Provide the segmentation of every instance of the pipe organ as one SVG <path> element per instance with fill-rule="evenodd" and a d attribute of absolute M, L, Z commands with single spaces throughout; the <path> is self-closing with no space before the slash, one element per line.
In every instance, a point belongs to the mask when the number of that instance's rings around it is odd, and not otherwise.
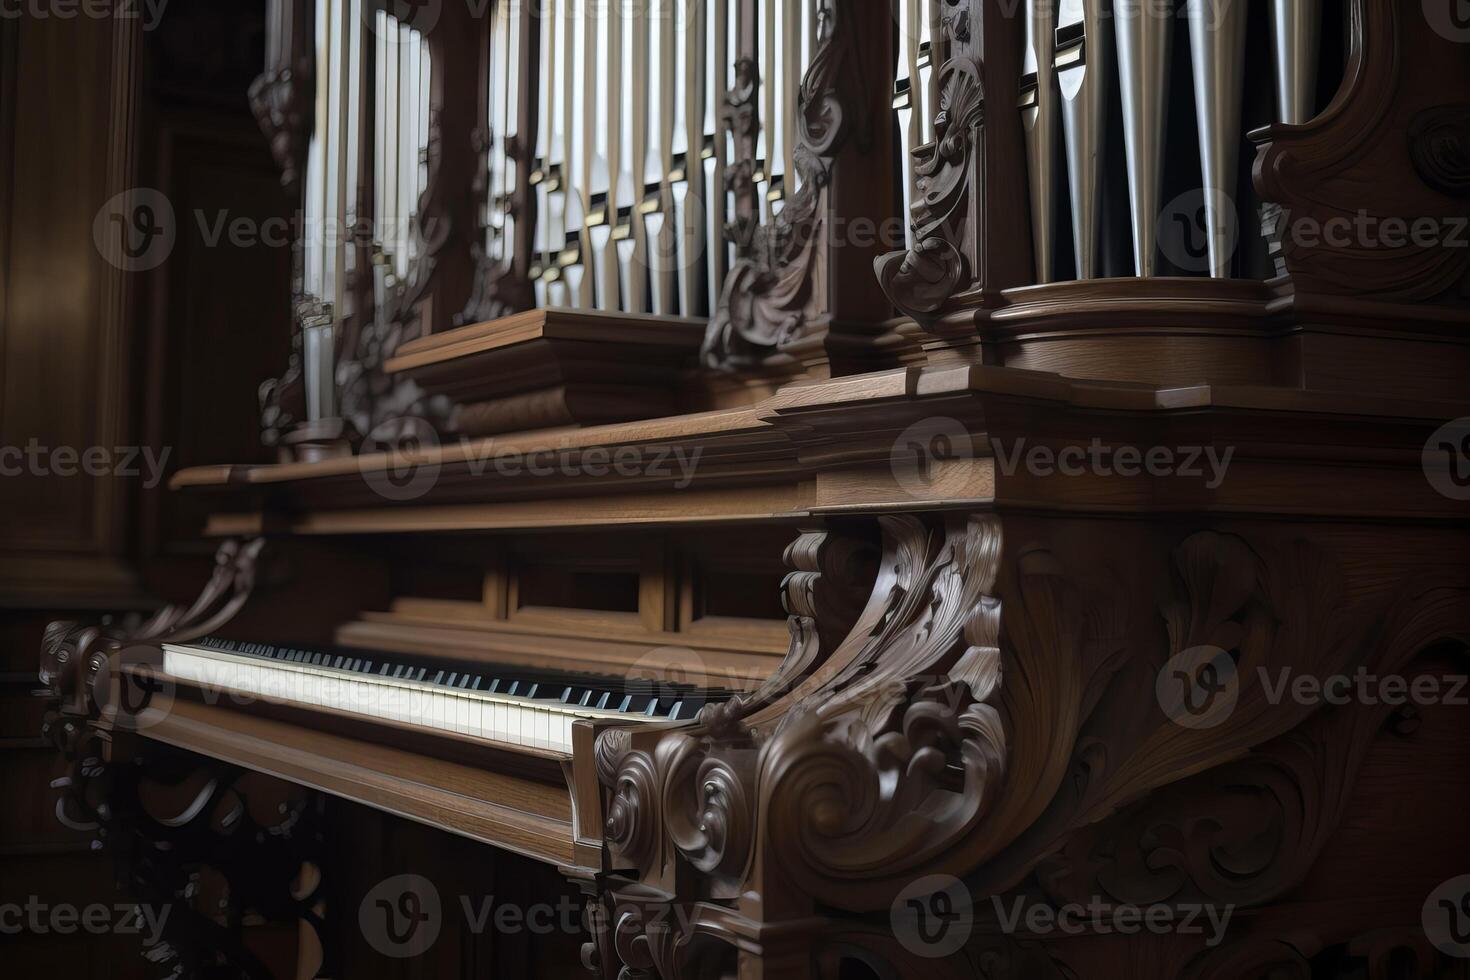
<path fill-rule="evenodd" d="M 271 63 L 250 97 L 303 213 L 294 358 L 262 391 L 262 423 L 279 461 L 192 466 L 173 477 L 222 544 L 200 599 L 139 622 L 53 623 L 41 659 L 55 739 L 73 766 L 59 812 L 130 840 L 179 839 L 129 796 L 156 765 L 248 768 L 382 817 L 451 833 L 487 867 L 445 868 L 437 840 L 405 853 L 312 837 L 329 907 L 265 909 L 301 919 L 302 975 L 567 975 L 577 959 L 600 978 L 1323 978 L 1462 975 L 1469 863 L 1463 838 L 1470 722 L 1462 705 L 1282 695 L 1303 682 L 1393 676 L 1409 690 L 1464 681 L 1470 630 L 1465 501 L 1470 495 L 1470 251 L 1462 241 L 1470 181 L 1470 51 L 1425 4 L 1384 0 L 678 0 L 398 5 L 369 0 L 275 0 Z M 445 911 L 469 878 L 522 898 L 574 894 L 583 914 L 548 936 L 481 934 L 447 916 L 431 959 L 393 966 L 374 909 L 428 910 L 427 899 L 372 891 L 408 873 L 443 881 Z M 231 889 L 219 929 L 237 958 L 256 919 L 256 887 Z M 1154 929 L 1047 928 L 1096 908 L 1128 910 Z M 160 847 L 133 876 L 167 889 L 192 880 Z M 1219 936 L 1175 927 L 1213 908 Z"/>

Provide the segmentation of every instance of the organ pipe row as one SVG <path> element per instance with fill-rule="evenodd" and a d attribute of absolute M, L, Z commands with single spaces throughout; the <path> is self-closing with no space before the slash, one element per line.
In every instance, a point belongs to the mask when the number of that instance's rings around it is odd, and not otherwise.
<path fill-rule="evenodd" d="M 1232 270 L 1234 213 L 1242 133 L 1242 105 L 1248 50 L 1257 45 L 1271 54 L 1276 122 L 1298 124 L 1310 119 L 1315 109 L 1322 11 L 1321 0 L 1270 0 L 1268 37 L 1250 38 L 1247 0 L 1182 0 L 1178 6 L 1166 0 L 1026 0 L 1026 53 L 1020 110 L 1027 138 L 1031 209 L 1038 281 L 1102 276 L 1103 199 L 1106 182 L 1121 178 L 1127 185 L 1127 249 L 1136 276 L 1156 276 L 1169 100 L 1193 93 L 1209 275 L 1227 279 Z M 1056 269 L 1056 219 L 1061 194 L 1066 193 L 1075 270 Z M 1191 71 L 1180 74 L 1174 50 L 1177 17 L 1186 18 Z M 1107 174 L 1108 141 L 1121 136 L 1125 174 Z M 1109 120 L 1110 94 L 1116 82 L 1122 119 Z M 1064 160 L 1065 186 L 1055 178 L 1059 155 Z M 905 0 L 915 8 L 922 0 Z"/>
<path fill-rule="evenodd" d="M 385 11 L 372 9 L 367 0 L 318 0 L 315 10 L 316 65 L 315 126 L 308 146 L 305 173 L 301 274 L 303 294 L 329 310 L 334 326 L 352 312 L 347 288 L 360 254 L 353 246 L 365 227 L 383 274 L 401 282 L 411 277 L 420 244 L 414 230 L 419 200 L 427 184 L 431 61 L 426 38 Z M 370 212 L 363 208 L 371 183 Z M 372 98 L 363 98 L 369 84 Z"/>
<path fill-rule="evenodd" d="M 533 283 L 539 305 L 707 317 L 715 309 L 730 256 L 722 231 L 733 210 L 723 179 L 734 148 L 724 126 L 724 95 L 734 84 L 734 48 L 740 4 L 734 0 L 653 0 L 645 4 L 579 4 L 558 0 L 542 7 L 539 21 L 538 126 L 532 174 L 535 208 Z M 780 209 L 794 165 L 796 91 L 815 36 L 814 0 L 781 0 L 758 5 L 761 141 L 756 177 L 767 216 Z M 492 71 L 491 129 L 515 97 L 515 71 Z M 506 218 L 495 217 L 492 239 Z M 491 161 L 508 173 L 514 164 Z"/>

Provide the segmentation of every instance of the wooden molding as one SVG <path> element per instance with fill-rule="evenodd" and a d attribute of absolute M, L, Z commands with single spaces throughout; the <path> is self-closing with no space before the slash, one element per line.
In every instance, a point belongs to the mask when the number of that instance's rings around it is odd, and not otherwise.
<path fill-rule="evenodd" d="M 588 426 L 670 415 L 678 408 L 677 381 L 692 362 L 704 330 L 699 321 L 545 308 L 427 336 L 403 345 L 385 368 L 390 375 L 411 379 L 424 390 L 452 400 L 457 407 L 452 424 L 458 433 L 471 436 L 569 426 Z"/>

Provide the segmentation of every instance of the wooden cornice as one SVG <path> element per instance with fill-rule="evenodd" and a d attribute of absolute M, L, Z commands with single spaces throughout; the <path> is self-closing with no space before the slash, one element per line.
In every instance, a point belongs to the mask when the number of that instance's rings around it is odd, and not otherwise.
<path fill-rule="evenodd" d="M 673 525 L 798 518 L 821 513 L 916 511 L 979 505 L 1129 513 L 1200 511 L 1271 513 L 1317 508 L 1323 514 L 1399 517 L 1454 517 L 1454 503 L 1436 493 L 1421 474 L 1423 441 L 1444 422 L 1470 413 L 1465 403 L 1245 385 L 1158 386 L 1073 380 L 1045 372 L 956 364 L 896 370 L 789 386 L 753 408 L 476 440 L 400 453 L 303 463 L 186 469 L 173 479 L 174 488 L 230 487 L 248 492 L 259 510 L 216 515 L 210 527 L 217 534 L 259 533 L 275 529 L 317 534 L 585 526 L 624 523 Z M 1209 447 L 1232 453 L 1230 479 L 1208 488 L 1200 480 L 1098 475 L 1059 479 L 999 465 L 1016 447 L 1085 447 L 1098 440 L 1107 445 L 1172 448 Z M 968 443 L 957 455 L 943 449 L 927 462 L 923 487 L 903 478 L 904 445 L 957 433 Z M 1350 473 L 1360 483 L 1352 496 L 1339 490 Z M 404 495 L 392 488 L 414 478 L 424 481 Z"/>

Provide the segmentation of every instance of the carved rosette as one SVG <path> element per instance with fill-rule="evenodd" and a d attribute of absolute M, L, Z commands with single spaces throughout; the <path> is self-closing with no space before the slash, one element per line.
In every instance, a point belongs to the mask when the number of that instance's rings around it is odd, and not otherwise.
<path fill-rule="evenodd" d="M 789 351 L 825 327 L 824 298 L 818 294 L 820 269 L 828 243 L 829 185 L 833 163 L 845 142 L 852 137 L 865 143 L 870 122 L 860 110 L 865 82 L 879 66 L 864 64 L 858 39 L 861 26 L 855 4 L 821 0 L 818 7 L 819 36 L 816 50 L 799 89 L 797 113 L 799 136 L 794 152 L 796 173 L 788 176 L 788 194 L 783 210 L 765 225 L 756 217 L 754 177 L 755 139 L 760 123 L 754 111 L 760 80 L 753 60 L 744 56 L 736 62 L 736 84 L 727 97 L 726 123 L 740 149 L 726 174 L 727 188 L 737 199 L 737 217 L 725 232 L 738 251 L 704 342 L 702 360 L 709 368 L 726 372 L 752 368 Z"/>
<path fill-rule="evenodd" d="M 609 789 L 610 795 L 606 808 L 604 831 L 608 843 L 619 857 L 637 867 L 646 867 L 654 861 L 661 826 L 658 789 L 659 777 L 651 753 L 632 750 L 630 734 L 627 729 L 611 729 L 599 734 L 596 744 L 596 765 L 601 784 Z"/>

